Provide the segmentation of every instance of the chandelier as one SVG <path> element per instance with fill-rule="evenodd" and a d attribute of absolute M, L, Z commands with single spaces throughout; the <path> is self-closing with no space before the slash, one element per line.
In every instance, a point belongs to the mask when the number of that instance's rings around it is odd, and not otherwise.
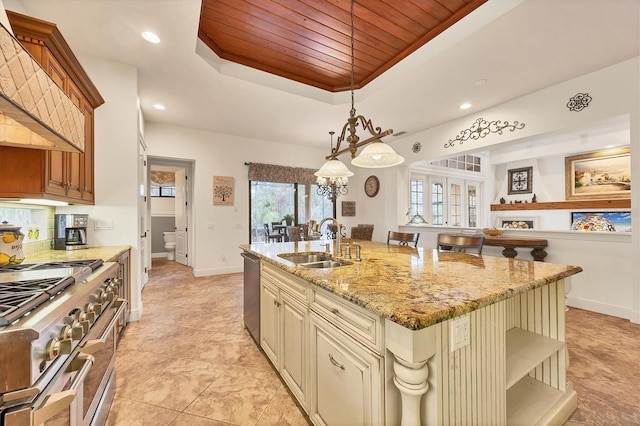
<path fill-rule="evenodd" d="M 347 185 L 349 177 L 355 175 L 342 162 L 334 158 L 331 158 L 323 165 L 321 169 L 314 173 L 317 178 L 317 194 L 330 200 L 335 204 L 337 197 L 341 195 L 346 195 L 348 191 Z M 333 151 L 333 136 L 335 132 L 330 131 L 331 139 L 331 148 Z"/>
<path fill-rule="evenodd" d="M 318 185 L 323 178 L 323 191 L 329 194 L 334 201 L 338 195 L 347 193 L 347 177 L 354 175 L 337 157 L 347 151 L 351 153 L 351 164 L 358 167 L 369 168 L 380 168 L 394 166 L 404 162 L 404 158 L 396 153 L 390 146 L 382 142 L 381 138 L 394 133 L 391 129 L 384 131 L 379 127 L 374 127 L 371 121 L 362 115 L 356 115 L 356 110 L 354 104 L 355 55 L 354 40 L 355 29 L 354 18 L 354 0 L 352 0 L 350 12 L 351 22 L 351 107 L 349 117 L 343 127 L 335 147 L 331 146 L 331 154 L 325 157 L 327 161 L 315 174 L 318 178 Z M 361 142 L 359 137 L 356 133 L 356 129 L 360 126 L 372 135 Z M 358 149 L 362 146 L 366 147 L 356 156 Z M 343 141 L 347 143 L 347 147 L 340 149 Z M 319 188 L 318 193 L 322 192 Z M 329 133 L 333 135 L 334 131 Z"/>

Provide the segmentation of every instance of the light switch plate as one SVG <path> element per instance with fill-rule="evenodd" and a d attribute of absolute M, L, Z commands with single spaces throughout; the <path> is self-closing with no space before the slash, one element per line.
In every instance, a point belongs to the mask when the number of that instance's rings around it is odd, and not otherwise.
<path fill-rule="evenodd" d="M 470 342 L 470 319 L 469 315 L 466 315 L 450 320 L 450 347 L 451 353 L 463 347 L 467 346 Z"/>

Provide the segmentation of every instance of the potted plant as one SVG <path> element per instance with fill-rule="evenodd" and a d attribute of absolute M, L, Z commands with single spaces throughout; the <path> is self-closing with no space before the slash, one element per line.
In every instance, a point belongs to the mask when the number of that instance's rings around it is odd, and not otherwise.
<path fill-rule="evenodd" d="M 286 214 L 283 219 L 286 222 L 287 226 L 291 226 L 293 223 L 294 219 L 293 215 L 287 214 Z"/>

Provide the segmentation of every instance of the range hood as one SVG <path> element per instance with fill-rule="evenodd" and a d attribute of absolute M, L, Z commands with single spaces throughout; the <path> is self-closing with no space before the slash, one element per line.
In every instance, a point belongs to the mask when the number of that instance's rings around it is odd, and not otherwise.
<path fill-rule="evenodd" d="M 8 30 L 0 24 L 0 145 L 61 151 L 84 152 L 84 114 L 49 76 L 40 65 Z"/>

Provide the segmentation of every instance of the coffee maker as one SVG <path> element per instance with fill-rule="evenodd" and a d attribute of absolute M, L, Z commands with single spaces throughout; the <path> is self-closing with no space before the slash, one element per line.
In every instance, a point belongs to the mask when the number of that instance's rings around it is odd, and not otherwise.
<path fill-rule="evenodd" d="M 54 249 L 59 250 L 72 250 L 88 248 L 87 242 L 86 231 L 88 223 L 88 214 L 55 214 L 54 231 Z"/>

